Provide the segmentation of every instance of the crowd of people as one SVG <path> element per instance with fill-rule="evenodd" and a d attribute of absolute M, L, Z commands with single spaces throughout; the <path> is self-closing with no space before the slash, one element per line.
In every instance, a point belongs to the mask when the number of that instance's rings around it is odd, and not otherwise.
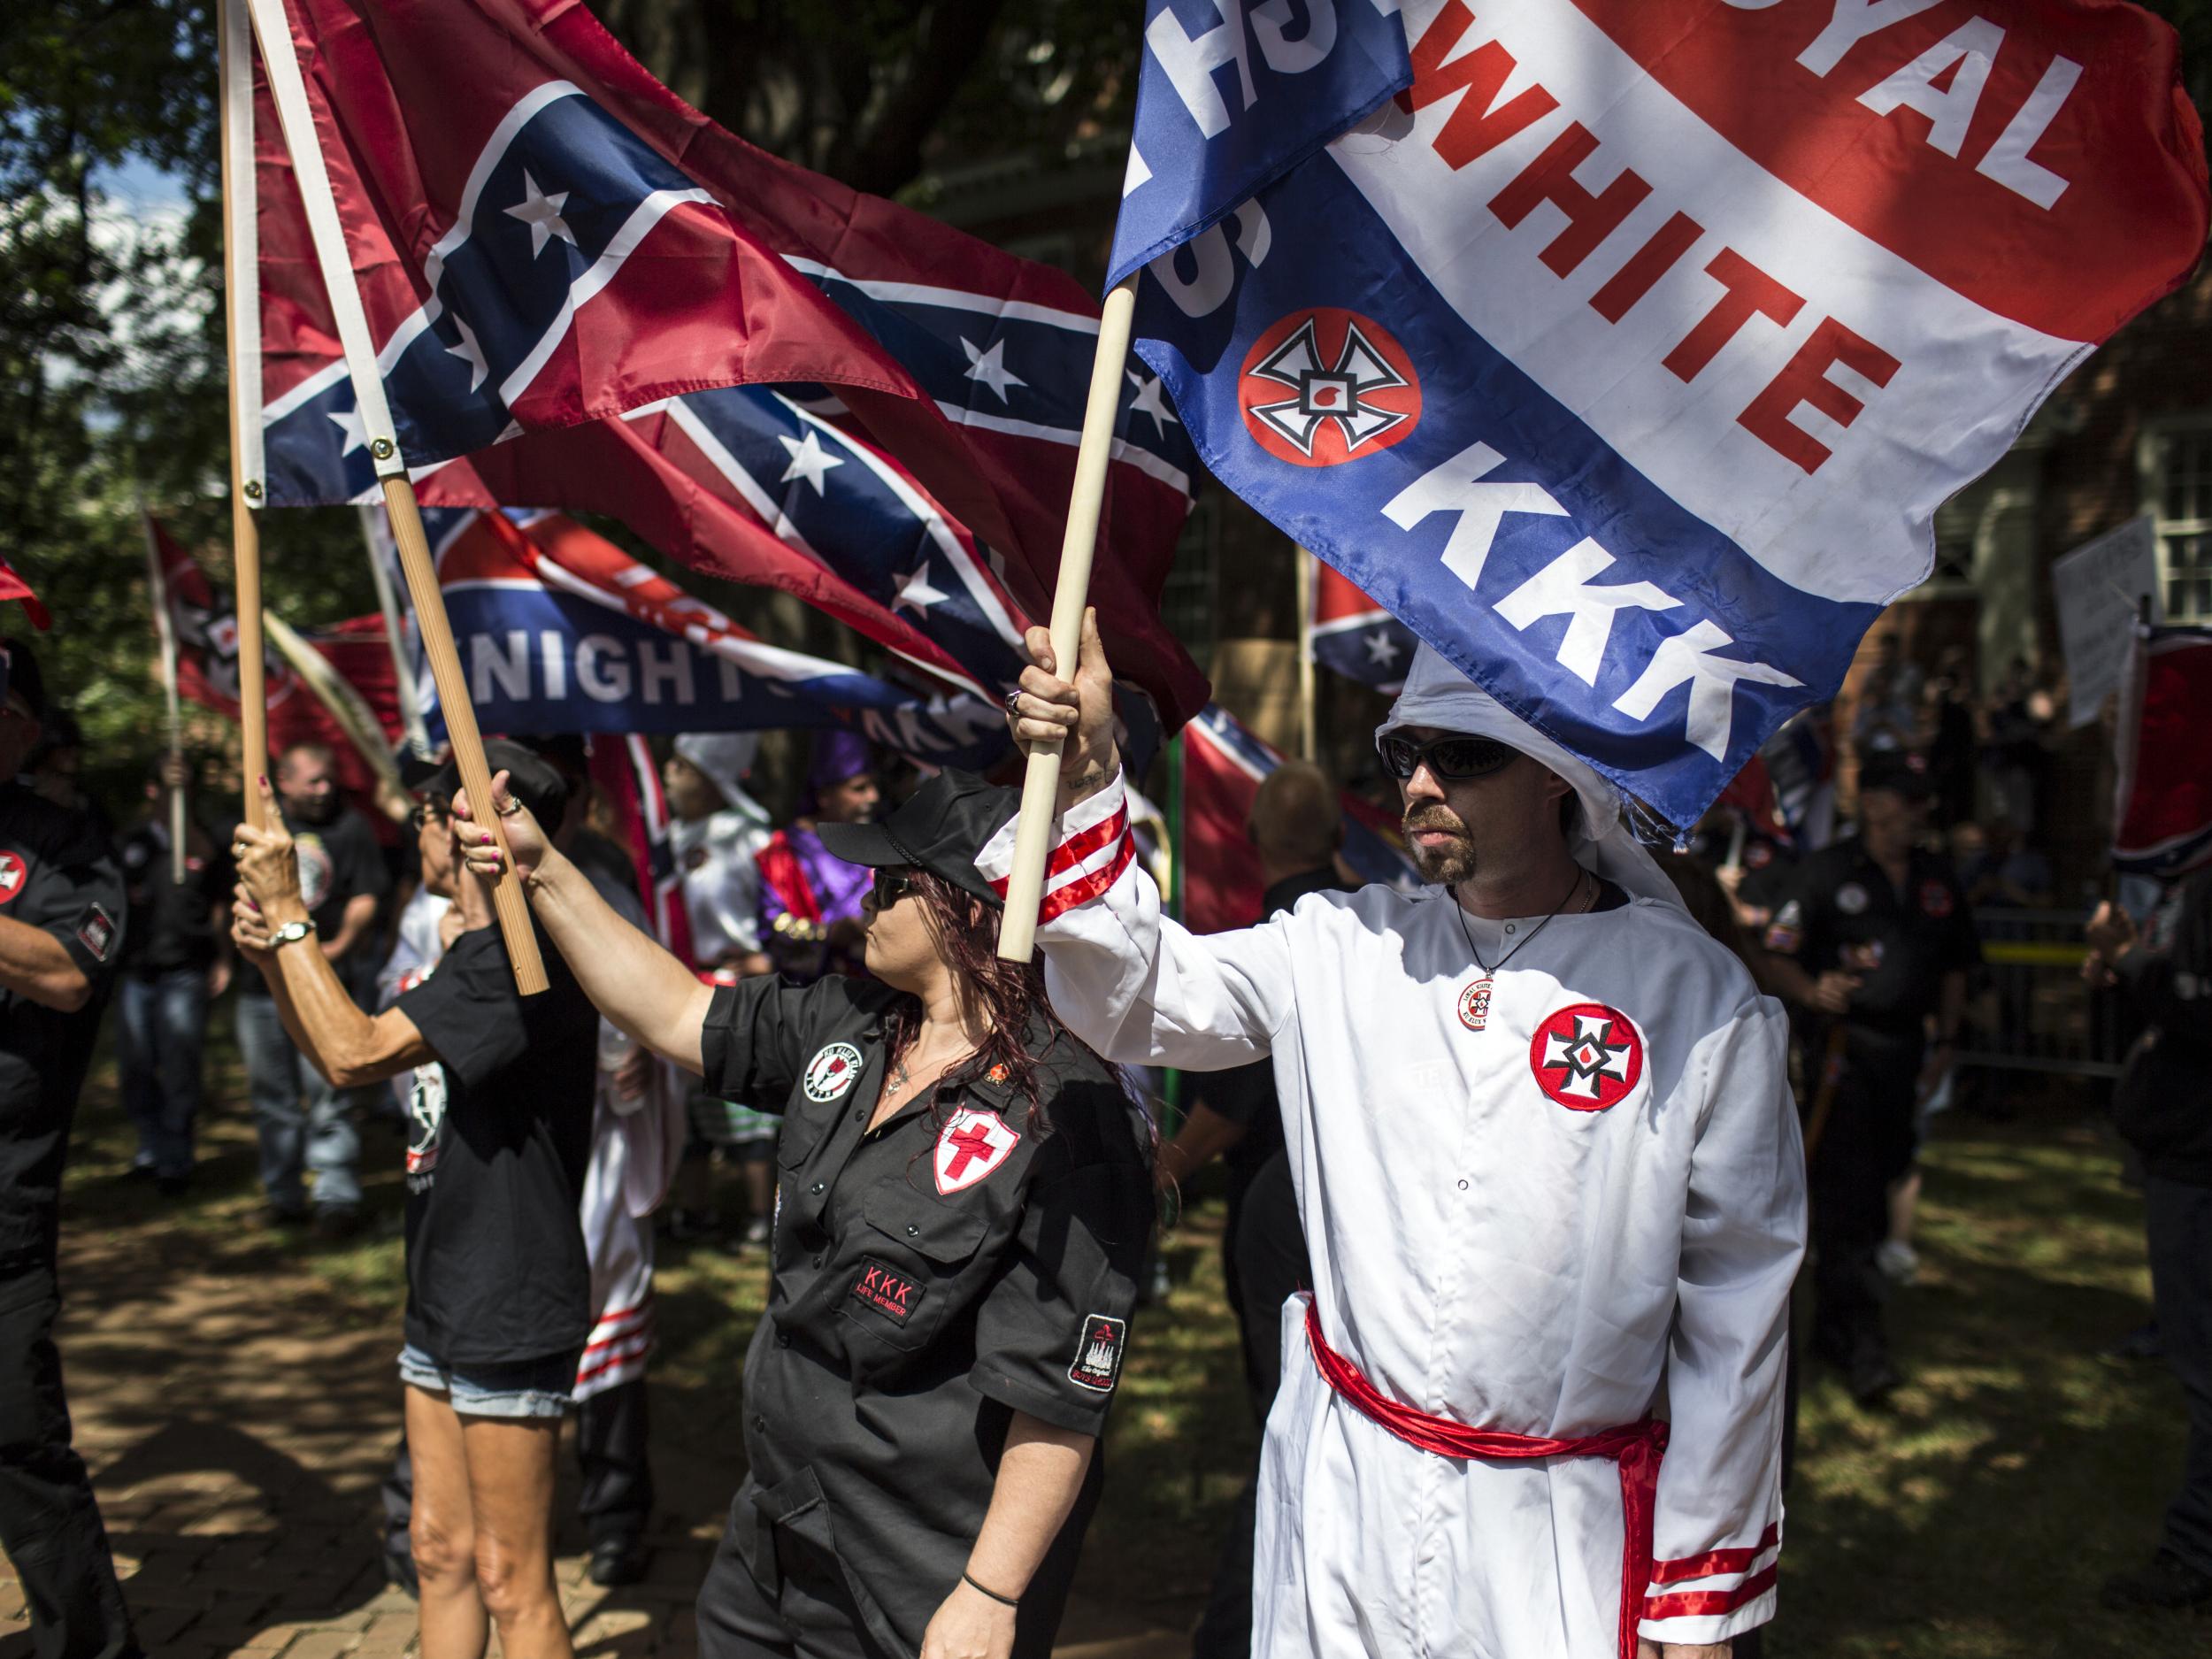
<path fill-rule="evenodd" d="M 761 1254 L 771 1293 L 745 1365 L 745 1479 L 698 1597 L 701 1651 L 714 1656 L 1048 1654 L 1103 1477 L 1099 1441 L 1130 1348 L 1160 1216 L 1212 1160 L 1228 1164 L 1223 1271 L 1263 1450 L 1224 1538 L 1193 1653 L 1755 1653 L 1774 1596 L 1801 1363 L 1832 1365 L 1855 1402 L 1878 1411 L 1902 1380 L 1884 1309 L 1910 1278 L 1919 1141 L 1947 1092 L 1981 960 L 1975 913 L 2048 905 L 2054 880 L 2032 838 L 2046 702 L 2023 673 L 1974 710 L 1955 662 L 1921 675 L 1882 646 L 1847 733 L 1856 761 L 1852 832 L 1811 848 L 1720 811 L 1655 857 L 1599 777 L 1423 649 L 1377 741 L 1425 887 L 1360 887 L 1341 859 L 1340 795 L 1317 766 L 1286 762 L 1261 783 L 1248 829 L 1265 895 L 1252 927 L 1194 936 L 1168 918 L 1134 841 L 1096 634 L 1064 677 L 1039 631 L 1010 726 L 1067 746 L 1035 961 L 995 956 L 1018 792 L 953 771 L 899 789 L 849 733 L 816 738 L 796 812 L 781 826 L 752 794 L 753 736 L 678 737 L 664 767 L 688 956 L 652 936 L 631 854 L 611 839 L 580 738 L 491 742 L 491 798 L 469 800 L 453 764 L 418 769 L 407 836 L 387 838 L 339 792 L 335 756 L 310 744 L 277 757 L 248 822 L 221 814 L 173 755 L 148 767 L 141 819 L 113 838 L 84 797 L 30 649 L 1 641 L 0 1042 L 0 1535 L 24 1585 L 42 1656 L 137 1653 L 88 1480 L 72 1450 L 54 1332 L 59 1180 L 77 1095 L 109 1000 L 137 1171 L 165 1202 L 191 1191 L 209 1010 L 232 987 L 266 1226 L 344 1238 L 362 1223 L 361 1121 L 384 1112 L 405 1125 L 404 1433 L 385 1494 L 387 1571 L 419 1598 L 426 1656 L 569 1654 L 552 1563 L 552 1500 L 561 1423 L 572 1415 L 595 1582 L 641 1578 L 653 1498 L 646 1404 L 657 1233 Z M 2160 1341 L 2191 1401 L 2189 1462 L 2150 1565 L 2106 1586 L 2112 1607 L 2212 1608 L 2212 1122 L 2197 1103 L 2212 969 L 2212 886 L 2200 875 L 2142 917 L 2107 905 L 2089 925 L 2087 975 L 2138 1010 L 2143 1029 L 2115 1102 L 2144 1174 Z M 489 882 L 520 879 L 551 988 L 518 994 Z M 1186 1108 L 1164 1140 L 1144 1080 L 1159 1066 L 1186 1072 Z M 1800 1263 L 1811 1277 L 1810 1329 L 1788 1330 Z"/>

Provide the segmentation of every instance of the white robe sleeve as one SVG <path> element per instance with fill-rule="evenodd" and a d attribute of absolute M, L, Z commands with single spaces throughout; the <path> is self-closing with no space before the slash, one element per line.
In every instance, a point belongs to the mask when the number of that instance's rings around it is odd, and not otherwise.
<path fill-rule="evenodd" d="M 1203 1071 L 1227 1068 L 1265 1056 L 1293 1009 L 1290 947 L 1284 918 L 1248 929 L 1197 936 L 1162 915 L 1158 887 L 1135 858 L 1123 780 L 1118 774 L 1110 785 L 1056 819 L 1037 939 L 1045 954 L 1047 988 L 1056 1011 L 1078 1035 L 1109 1060 Z M 1003 895 L 1019 816 L 1000 831 L 976 860 L 979 869 Z"/>
<path fill-rule="evenodd" d="M 1778 1006 L 1762 997 L 1744 1004 L 1712 1043 L 1707 1059 L 1706 1117 L 1692 1156 L 1667 1375 L 1671 1425 L 1657 1493 L 1653 1575 L 1641 1610 L 1640 1632 L 1653 1642 L 1717 1644 L 1772 1618 L 1782 1515 L 1780 1473 L 1789 1298 L 1807 1237 L 1803 1158 L 1798 1121 L 1786 1079 L 1786 1024 Z"/>

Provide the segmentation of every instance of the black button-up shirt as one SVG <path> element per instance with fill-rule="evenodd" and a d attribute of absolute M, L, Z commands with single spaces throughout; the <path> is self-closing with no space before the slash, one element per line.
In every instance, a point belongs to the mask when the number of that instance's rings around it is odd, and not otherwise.
<path fill-rule="evenodd" d="M 1797 865 L 1765 936 L 1768 949 L 1794 958 L 1809 975 L 1839 968 L 1862 980 L 1852 996 L 1847 1024 L 1904 1038 L 1917 1037 L 1924 1017 L 1938 1011 L 1942 978 L 1950 972 L 1970 970 L 1980 962 L 1980 948 L 1963 892 L 1948 859 L 1922 849 L 1912 851 L 1903 887 L 1899 890 L 1857 839 L 1847 839 L 1809 854 Z"/>
<path fill-rule="evenodd" d="M 865 1623 L 895 1650 L 917 1651 L 929 1618 L 955 1586 L 987 1510 L 1012 1410 L 1082 1434 L 1099 1434 L 1119 1375 L 1135 1288 L 1155 1218 L 1148 1123 L 1107 1066 L 1069 1036 L 1032 1027 L 1041 1093 L 1036 1118 L 1002 1076 L 954 1078 L 869 1132 L 887 1064 L 886 1020 L 901 995 L 876 982 L 833 977 L 803 988 L 762 978 L 717 991 L 702 1034 L 705 1086 L 724 1097 L 783 1114 L 770 1304 L 745 1363 L 746 1447 L 750 1474 L 735 1511 L 757 1575 L 773 1586 L 774 1548 L 763 1520 L 810 1532 L 841 1561 Z M 1084 1498 L 1024 1601 L 1023 1626 L 1049 1632 L 1097 1487 L 1097 1458 Z"/>

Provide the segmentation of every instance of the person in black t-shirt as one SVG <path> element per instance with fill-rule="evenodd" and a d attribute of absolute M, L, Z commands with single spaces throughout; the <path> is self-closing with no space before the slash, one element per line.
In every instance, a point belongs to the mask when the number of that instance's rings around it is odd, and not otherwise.
<path fill-rule="evenodd" d="M 303 1174 L 314 1175 L 312 1200 L 319 1229 L 337 1236 L 351 1231 L 360 1197 L 357 1167 L 359 1149 L 350 1094 L 319 1072 L 287 1036 L 260 974 L 249 971 L 242 977 L 237 1005 L 237 1037 L 246 1064 L 259 1143 L 261 1182 L 272 1219 L 285 1224 L 303 1217 L 308 1199 Z M 283 815 L 299 864 L 298 882 L 322 952 L 356 1002 L 365 1002 L 373 979 L 374 922 L 392 884 L 370 826 L 338 794 L 334 757 L 326 744 L 304 743 L 285 750 L 275 768 Z"/>
<path fill-rule="evenodd" d="M 83 1463 L 74 1452 L 53 1328 L 59 1307 L 57 1266 L 59 1189 L 72 1119 L 122 941 L 124 892 L 106 833 L 87 817 L 38 796 L 17 778 L 25 757 L 38 740 L 44 704 L 35 658 L 19 641 L 0 640 L 0 1538 L 29 1604 L 32 1646 L 42 1659 L 133 1659 L 140 1653 L 117 1582 L 106 1535 Z"/>
<path fill-rule="evenodd" d="M 768 976 L 711 987 L 611 910 L 522 810 L 504 821 L 535 910 L 606 1017 L 725 1095 L 783 1114 L 770 1302 L 745 1363 L 746 1477 L 698 1602 L 703 1659 L 882 1659 L 890 1655 L 1048 1655 L 1102 1476 L 1096 1447 L 1120 1375 L 1134 1293 L 1154 1222 L 1148 1123 L 1111 1069 L 1059 1025 L 1044 995 L 1041 969 L 995 957 L 1001 899 L 974 860 L 1016 814 L 1018 793 L 948 770 L 880 823 L 820 826 L 829 852 L 875 872 L 864 908 L 865 978 L 831 974 L 803 987 Z M 463 836 L 472 869 L 495 870 L 498 849 Z"/>
<path fill-rule="evenodd" d="M 1922 1107 L 1951 1066 L 1971 971 L 1981 951 L 1964 895 L 1947 859 L 1918 845 L 1925 781 L 1907 764 L 1894 760 L 1862 767 L 1857 835 L 1809 854 L 1795 868 L 1791 890 L 1766 929 L 1767 982 L 1797 1007 L 1822 1019 L 1807 1033 L 1808 1087 L 1816 1091 L 1805 1131 L 1816 1296 L 1813 1351 L 1843 1371 L 1855 1400 L 1871 1405 L 1898 1385 L 1881 1317 L 1886 1290 L 1877 1256 L 1890 1230 L 1889 1188 L 1913 1167 Z"/>
<path fill-rule="evenodd" d="M 219 845 L 202 826 L 187 818 L 182 881 L 178 881 L 171 840 L 173 793 L 185 788 L 189 776 L 182 759 L 165 753 L 150 768 L 147 817 L 119 848 L 129 911 L 119 982 L 119 1059 L 124 1104 L 138 1130 L 139 1144 L 133 1169 L 154 1175 L 164 1194 L 181 1192 L 193 1169 L 193 1133 L 201 1095 L 202 1056 L 209 1004 L 228 987 L 233 961 L 227 923 L 233 874 Z"/>
<path fill-rule="evenodd" d="M 460 877 L 451 803 L 458 776 L 450 764 L 425 784 L 415 816 L 425 886 L 454 900 L 463 927 L 434 970 L 380 1015 L 364 1013 L 319 950 L 288 833 L 240 826 L 235 851 L 242 879 L 233 931 L 240 949 L 264 969 L 287 1033 L 336 1085 L 353 1088 L 413 1071 L 412 1131 L 407 1157 L 405 1345 L 398 1360 L 415 1483 L 411 1541 L 419 1582 L 425 1654 L 481 1654 L 488 1613 L 508 1654 L 560 1656 L 572 1653 L 552 1571 L 551 1507 L 558 1430 L 592 1321 L 587 1256 L 578 1215 L 597 1076 L 598 1018 L 560 955 L 542 943 L 550 989 L 528 999 L 518 995 L 486 882 Z M 557 773 L 516 744 L 493 741 L 487 754 L 534 813 L 557 826 L 567 804 Z"/>

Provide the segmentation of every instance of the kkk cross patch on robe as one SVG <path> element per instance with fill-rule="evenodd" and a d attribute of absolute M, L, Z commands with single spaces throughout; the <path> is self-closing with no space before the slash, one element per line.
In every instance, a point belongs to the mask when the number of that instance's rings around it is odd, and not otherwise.
<path fill-rule="evenodd" d="M 1537 1028 L 1531 1043 L 1530 1064 L 1537 1084 L 1548 1098 L 1568 1110 L 1585 1112 L 1604 1111 L 1632 1093 L 1641 1078 L 1644 1058 L 1642 1039 L 1627 1016 L 1605 1005 L 1585 1002 L 1555 1010 Z"/>
<path fill-rule="evenodd" d="M 1071 1381 L 1081 1387 L 1105 1394 L 1115 1387 L 1125 1346 L 1126 1321 L 1098 1314 L 1087 1315 L 1076 1355 L 1068 1373 Z"/>

